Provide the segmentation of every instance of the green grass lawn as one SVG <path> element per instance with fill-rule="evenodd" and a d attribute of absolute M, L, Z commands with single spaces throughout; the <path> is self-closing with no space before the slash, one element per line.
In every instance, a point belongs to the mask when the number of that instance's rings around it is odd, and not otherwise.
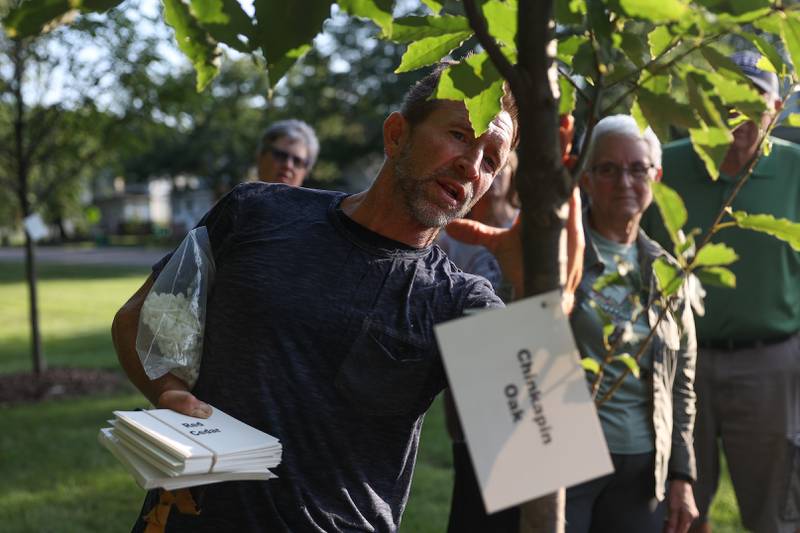
<path fill-rule="evenodd" d="M 107 532 L 128 531 L 139 511 L 143 492 L 107 452 L 96 443 L 97 431 L 113 410 L 143 407 L 147 404 L 137 393 L 121 395 L 50 401 L 41 404 L 0 409 L 3 430 L 0 436 L 0 530 L 10 533 L 77 532 Z M 114 312 L 142 282 L 148 269 L 45 265 L 40 268 L 40 304 L 44 348 L 49 363 L 54 366 L 77 366 L 99 368 L 116 368 L 109 331 Z M 427 415 L 409 503 L 404 517 L 402 531 L 412 533 L 437 533 L 443 531 L 447 521 L 452 481 L 450 447 L 444 427 L 441 404 L 438 400 Z M 21 265 L 0 264 L 0 373 L 30 370 L 28 351 L 27 295 Z M 736 505 L 726 473 L 712 515 L 717 533 L 742 532 Z"/>
<path fill-rule="evenodd" d="M 142 283 L 149 273 L 149 269 L 82 265 L 40 265 L 38 286 L 40 326 L 43 350 L 48 363 L 53 366 L 72 366 L 102 368 L 117 368 L 117 362 L 113 352 L 110 334 L 110 326 L 115 312 Z M 31 370 L 32 366 L 30 354 L 29 298 L 22 265 L 14 263 L 0 263 L 0 372 L 6 373 Z"/>

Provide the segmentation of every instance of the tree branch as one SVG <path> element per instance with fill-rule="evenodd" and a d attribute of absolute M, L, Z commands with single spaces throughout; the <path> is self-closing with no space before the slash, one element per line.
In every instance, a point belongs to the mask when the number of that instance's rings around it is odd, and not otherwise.
<path fill-rule="evenodd" d="M 516 71 L 513 66 L 503 53 L 495 40 L 489 33 L 486 21 L 482 14 L 477 9 L 474 0 L 464 0 L 463 2 L 467 19 L 475 33 L 476 37 L 485 50 L 500 74 L 507 80 L 512 87 L 519 87 L 519 79 Z"/>
<path fill-rule="evenodd" d="M 581 96 L 585 102 L 590 103 L 591 101 L 588 95 L 584 92 L 582 88 L 577 85 L 567 72 L 558 67 L 558 74 L 562 77 L 566 79 L 575 89 L 577 93 Z"/>

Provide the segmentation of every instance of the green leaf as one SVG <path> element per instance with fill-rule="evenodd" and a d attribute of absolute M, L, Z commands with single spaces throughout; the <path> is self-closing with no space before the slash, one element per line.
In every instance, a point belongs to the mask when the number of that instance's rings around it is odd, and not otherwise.
<path fill-rule="evenodd" d="M 446 15 L 440 16 L 413 16 L 400 18 L 395 20 L 391 27 L 391 34 L 387 37 L 393 41 L 403 43 L 408 43 L 428 37 L 440 36 L 460 32 L 467 32 L 472 31 L 466 18 L 462 16 Z"/>
<path fill-rule="evenodd" d="M 733 138 L 721 116 L 719 111 L 707 92 L 709 88 L 714 88 L 709 83 L 707 78 L 694 71 L 690 71 L 686 78 L 690 103 L 704 122 L 700 128 L 693 128 L 689 130 L 694 150 L 703 162 L 708 173 L 713 180 L 719 179 L 719 166 L 726 153 Z"/>
<path fill-rule="evenodd" d="M 489 32 L 494 38 L 507 46 L 516 48 L 517 18 L 517 0 L 488 0 L 482 7 L 484 16 L 488 25 Z"/>
<path fill-rule="evenodd" d="M 581 24 L 586 10 L 585 2 L 576 2 L 573 0 L 555 0 L 554 7 L 554 13 L 555 19 L 558 23 L 568 25 L 572 24 L 573 25 Z"/>
<path fill-rule="evenodd" d="M 739 257 L 733 249 L 722 243 L 709 243 L 698 251 L 693 262 L 693 266 L 721 266 L 728 265 L 736 261 Z"/>
<path fill-rule="evenodd" d="M 723 267 L 716 266 L 714 267 L 704 267 L 694 272 L 695 274 L 702 283 L 727 288 L 736 288 L 736 277 L 734 273 L 728 269 Z"/>
<path fill-rule="evenodd" d="M 625 286 L 626 282 L 622 275 L 618 272 L 612 272 L 598 277 L 592 286 L 592 289 L 595 291 L 600 292 L 609 286 L 614 285 Z"/>
<path fill-rule="evenodd" d="M 224 11 L 222 0 L 190 0 L 190 11 L 193 17 L 201 24 L 225 24 L 229 22 L 229 18 Z"/>
<path fill-rule="evenodd" d="M 200 21 L 204 29 L 208 31 L 212 38 L 219 42 L 223 43 L 243 53 L 251 53 L 257 46 L 255 36 L 255 28 L 251 19 L 244 11 L 236 0 L 221 0 L 222 8 L 222 13 L 227 17 L 228 23 L 213 23 Z"/>
<path fill-rule="evenodd" d="M 463 101 L 467 108 L 470 120 L 476 137 L 483 134 L 501 109 L 501 101 L 503 94 L 503 79 L 496 70 L 486 51 L 470 56 L 460 63 L 446 68 L 441 77 L 434 98 L 441 99 Z"/>
<path fill-rule="evenodd" d="M 793 77 L 794 81 L 798 79 L 798 70 L 800 70 L 800 23 L 797 17 L 789 15 L 781 19 L 781 33 L 782 39 L 794 67 Z"/>
<path fill-rule="evenodd" d="M 730 213 L 739 227 L 769 234 L 781 240 L 786 242 L 796 251 L 800 251 L 800 223 L 794 222 L 784 218 L 776 219 L 773 215 L 763 214 L 751 214 L 741 211 L 734 211 Z"/>
<path fill-rule="evenodd" d="M 711 99 L 714 94 L 714 88 L 705 72 L 703 72 L 693 67 L 687 67 L 684 71 L 687 88 L 688 92 L 689 102 L 693 107 L 701 120 L 709 127 L 725 127 L 725 122 L 719 109 L 716 102 Z"/>
<path fill-rule="evenodd" d="M 783 12 L 775 12 L 773 15 L 761 18 L 753 22 L 754 27 L 765 32 L 775 35 L 781 35 L 781 21 L 783 16 Z"/>
<path fill-rule="evenodd" d="M 659 182 L 652 182 L 651 185 L 653 192 L 654 200 L 660 213 L 666 229 L 672 241 L 676 245 L 683 242 L 679 237 L 679 233 L 688 219 L 688 212 L 682 199 L 676 191 L 663 183 Z"/>
<path fill-rule="evenodd" d="M 442 11 L 443 7 L 443 3 L 436 0 L 422 0 L 422 3 L 430 9 L 434 14 L 438 14 Z"/>
<path fill-rule="evenodd" d="M 303 44 L 293 50 L 288 51 L 284 56 L 270 67 L 268 73 L 271 88 L 274 87 L 277 83 L 296 62 L 302 57 L 312 48 L 311 44 Z"/>
<path fill-rule="evenodd" d="M 660 56 L 670 45 L 672 43 L 673 37 L 666 25 L 659 25 L 648 34 L 648 41 L 650 48 L 650 52 L 653 58 Z"/>
<path fill-rule="evenodd" d="M 382 31 L 383 36 L 391 35 L 393 22 L 392 9 L 393 0 L 338 0 L 338 4 L 341 9 L 352 16 L 372 20 Z"/>
<path fill-rule="evenodd" d="M 614 357 L 614 360 L 619 361 L 625 364 L 629 369 L 634 376 L 638 379 L 640 376 L 640 368 L 638 363 L 634 357 L 627 353 L 623 353 Z"/>
<path fill-rule="evenodd" d="M 730 132 L 725 128 L 714 127 L 706 129 L 694 129 L 690 130 L 690 135 L 695 152 L 701 158 L 710 177 L 714 180 L 718 179 L 719 175 L 719 166 L 726 153 L 733 138 Z"/>
<path fill-rule="evenodd" d="M 191 14 L 188 7 L 179 0 L 164 0 L 164 20 L 175 30 L 175 38 L 181 51 L 188 57 L 195 69 L 197 76 L 196 86 L 198 91 L 202 91 L 219 72 L 219 65 L 220 53 L 216 44 Z"/>
<path fill-rule="evenodd" d="M 761 36 L 747 32 L 742 32 L 741 35 L 751 41 L 754 45 L 764 57 L 760 60 L 758 66 L 764 70 L 770 70 L 777 73 L 779 77 L 785 76 L 788 72 L 787 67 L 780 54 L 774 46 Z M 767 68 L 763 63 L 764 58 L 768 60 L 772 67 L 771 69 Z"/>
<path fill-rule="evenodd" d="M 589 40 L 588 37 L 581 35 L 573 35 L 561 41 L 559 41 L 557 47 L 557 58 L 567 65 L 572 65 L 572 60 L 581 45 L 588 44 Z"/>
<path fill-rule="evenodd" d="M 565 115 L 572 114 L 575 107 L 576 99 L 576 91 L 574 86 L 570 80 L 564 75 L 559 75 L 559 87 L 560 91 L 559 108 L 559 115 Z"/>
<path fill-rule="evenodd" d="M 591 79 L 595 79 L 597 74 L 595 63 L 595 56 L 592 44 L 588 40 L 580 44 L 572 60 L 572 68 L 575 73 L 579 74 Z"/>
<path fill-rule="evenodd" d="M 785 117 L 784 124 L 788 126 L 795 127 L 800 127 L 800 113 L 792 113 Z"/>
<path fill-rule="evenodd" d="M 121 0 L 72 0 L 71 3 L 74 8 L 78 8 L 82 13 L 91 12 L 96 12 L 101 13 L 113 8 L 120 4 Z"/>
<path fill-rule="evenodd" d="M 457 48 L 468 38 L 472 35 L 472 31 L 461 31 L 463 32 L 450 33 L 442 35 L 424 38 L 411 43 L 402 58 L 401 63 L 394 72 L 398 73 L 409 72 L 425 66 L 433 64 L 437 62 Z"/>
<path fill-rule="evenodd" d="M 610 338 L 616 328 L 613 324 L 609 322 L 603 325 L 602 332 L 603 343 L 606 350 L 611 350 Z"/>
<path fill-rule="evenodd" d="M 298 56 L 298 51 L 303 45 L 307 45 L 321 31 L 323 22 L 330 16 L 332 0 L 307 0 L 303 2 L 280 2 L 272 0 L 254 0 L 256 27 L 254 32 L 255 44 L 260 47 L 267 61 L 267 67 L 270 72 L 269 80 L 272 88 L 289 68 L 285 66 L 294 56 Z"/>
<path fill-rule="evenodd" d="M 621 38 L 620 46 L 627 56 L 637 67 L 641 68 L 651 59 L 649 50 L 641 36 L 637 34 L 625 31 L 619 34 Z"/>
<path fill-rule="evenodd" d="M 609 339 L 615 328 L 610 316 L 593 300 L 589 300 L 590 307 L 594 310 L 600 321 L 603 325 L 602 330 L 602 337 L 604 346 L 606 350 L 610 350 L 611 346 L 610 347 Z"/>
<path fill-rule="evenodd" d="M 644 115 L 639 104 L 638 99 L 633 102 L 631 110 L 631 116 L 633 117 L 642 133 L 647 129 L 648 125 L 648 121 Z"/>
<path fill-rule="evenodd" d="M 674 294 L 681 288 L 683 280 L 682 271 L 676 266 L 671 263 L 664 257 L 659 257 L 653 263 L 653 268 L 660 292 L 665 298 Z"/>
<path fill-rule="evenodd" d="M 619 3 L 622 8 L 630 17 L 642 19 L 657 24 L 679 21 L 687 13 L 689 9 L 686 3 L 680 0 L 619 0 Z"/>
<path fill-rule="evenodd" d="M 48 25 L 68 15 L 73 10 L 69 0 L 48 0 L 34 1 L 30 0 L 21 3 L 17 8 L 11 9 L 3 20 L 3 25 L 9 38 L 23 38 L 39 34 Z"/>
<path fill-rule="evenodd" d="M 699 233 L 699 229 L 696 228 L 686 236 L 682 230 L 678 230 L 677 237 L 678 241 L 674 245 L 673 251 L 676 259 L 683 265 L 687 264 L 686 258 L 684 256 L 687 252 L 694 255 L 695 245 L 695 235 Z"/>
<path fill-rule="evenodd" d="M 738 111 L 745 114 L 751 120 L 759 122 L 766 108 L 766 101 L 755 88 L 750 80 L 742 76 L 734 79 L 715 72 L 703 71 L 690 67 L 686 70 L 699 78 L 706 79 L 706 87 L 713 87 L 716 95 L 720 98 L 725 105 L 733 107 Z"/>
<path fill-rule="evenodd" d="M 669 93 L 656 94 L 642 87 L 638 92 L 637 99 L 641 111 L 658 137 L 663 142 L 669 139 L 669 125 L 676 125 L 687 129 L 701 126 L 691 107 L 685 104 L 677 102 Z"/>
<path fill-rule="evenodd" d="M 605 7 L 604 2 L 595 0 L 591 1 L 587 1 L 587 7 L 589 26 L 594 34 L 595 38 L 605 50 L 607 55 L 612 43 L 611 39 L 612 27 L 610 20 L 610 15 Z"/>
<path fill-rule="evenodd" d="M 581 366 L 584 370 L 589 372 L 593 374 L 598 374 L 600 370 L 600 365 L 598 361 L 592 358 L 586 357 L 587 358 L 582 358 L 580 362 Z"/>
<path fill-rule="evenodd" d="M 748 79 L 734 62 L 727 56 L 723 54 L 713 47 L 709 45 L 701 48 L 701 53 L 716 71 L 728 78 L 737 80 L 748 81 Z"/>
<path fill-rule="evenodd" d="M 639 82 L 641 87 L 642 88 L 657 94 L 664 94 L 671 93 L 672 82 L 671 81 L 671 75 L 667 74 L 663 74 L 653 75 L 648 72 L 642 72 Z"/>

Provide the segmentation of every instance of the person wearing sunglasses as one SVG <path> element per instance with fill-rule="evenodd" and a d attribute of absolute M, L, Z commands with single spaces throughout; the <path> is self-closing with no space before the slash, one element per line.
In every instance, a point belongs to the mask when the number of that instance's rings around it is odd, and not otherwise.
<path fill-rule="evenodd" d="M 259 144 L 257 156 L 257 163 L 258 179 L 263 182 L 274 183 L 282 183 L 293 186 L 301 186 L 315 163 L 319 152 L 319 142 L 313 129 L 305 122 L 295 119 L 289 119 L 276 122 L 266 129 Z"/>

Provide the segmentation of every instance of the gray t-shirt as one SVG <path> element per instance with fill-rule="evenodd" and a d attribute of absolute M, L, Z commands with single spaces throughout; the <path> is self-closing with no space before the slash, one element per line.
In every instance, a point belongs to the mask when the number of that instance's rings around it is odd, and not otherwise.
<path fill-rule="evenodd" d="M 432 326 L 461 316 L 465 308 L 502 306 L 485 279 L 460 272 L 437 246 L 415 249 L 383 237 L 354 222 L 337 209 L 345 194 L 260 183 L 241 184 L 216 204 L 200 223 L 208 228 L 217 270 L 208 304 L 202 366 L 194 394 L 238 419 L 280 438 L 284 452 L 277 480 L 221 483 L 205 488 L 199 517 L 171 515 L 168 531 L 396 531 L 408 497 L 423 415 L 446 381 Z"/>

